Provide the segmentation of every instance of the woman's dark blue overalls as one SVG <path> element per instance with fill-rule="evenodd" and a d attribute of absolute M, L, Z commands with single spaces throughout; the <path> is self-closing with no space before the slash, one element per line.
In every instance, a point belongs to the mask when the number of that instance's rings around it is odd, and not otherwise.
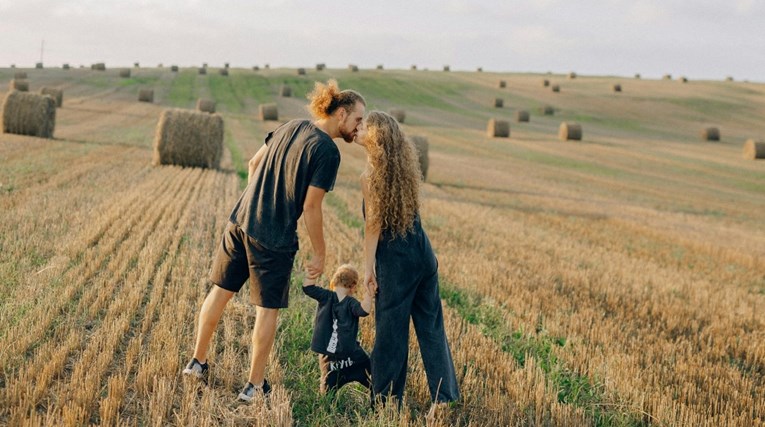
<path fill-rule="evenodd" d="M 409 318 L 413 322 L 423 361 L 432 401 L 443 402 L 454 401 L 460 397 L 453 363 L 444 327 L 443 312 L 439 294 L 437 261 L 429 240 L 422 227 L 419 214 L 415 218 L 414 229 L 405 236 L 392 239 L 389 233 L 381 232 L 376 254 L 376 277 L 379 288 L 376 299 L 375 312 L 376 337 L 372 355 L 372 393 L 384 399 L 390 394 L 402 401 L 406 381 L 408 358 Z"/>

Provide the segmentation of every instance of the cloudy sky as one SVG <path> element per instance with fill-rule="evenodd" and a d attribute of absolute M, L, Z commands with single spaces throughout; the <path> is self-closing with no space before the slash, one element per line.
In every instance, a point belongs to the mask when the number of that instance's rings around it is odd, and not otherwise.
<path fill-rule="evenodd" d="M 412 64 L 437 70 L 447 63 L 454 69 L 473 70 L 480 65 L 487 71 L 577 72 L 581 74 L 660 76 L 669 73 L 698 79 L 732 77 L 765 82 L 765 0 L 414 0 L 356 1 L 344 0 L 305 1 L 291 0 L 59 0 L 0 0 L 0 66 L 31 66 L 40 59 L 41 40 L 45 39 L 44 62 L 48 65 L 106 63 L 114 66 L 129 65 L 138 60 L 142 65 L 175 64 L 183 66 L 230 63 L 241 68 L 266 63 L 276 66 L 310 66 L 323 61 L 330 67 L 344 67 L 353 62 L 363 68 L 383 64 L 388 68 L 407 68 Z"/>

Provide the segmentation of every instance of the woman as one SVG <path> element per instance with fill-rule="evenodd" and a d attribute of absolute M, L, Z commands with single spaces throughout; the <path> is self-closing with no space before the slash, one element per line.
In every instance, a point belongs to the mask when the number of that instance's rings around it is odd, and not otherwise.
<path fill-rule="evenodd" d="M 419 195 L 420 171 L 414 146 L 407 140 L 395 119 L 387 113 L 372 111 L 368 116 L 355 141 L 367 150 L 367 166 L 361 177 L 366 224 L 365 229 L 365 285 L 378 285 L 375 309 L 376 337 L 372 355 L 372 397 L 379 395 L 383 400 L 389 395 L 395 396 L 401 406 L 407 373 L 409 318 L 413 321 L 426 373 L 431 397 L 434 402 L 450 402 L 460 398 L 452 359 L 444 328 L 443 315 L 438 286 L 437 261 L 428 238 L 422 227 L 419 212 Z"/>

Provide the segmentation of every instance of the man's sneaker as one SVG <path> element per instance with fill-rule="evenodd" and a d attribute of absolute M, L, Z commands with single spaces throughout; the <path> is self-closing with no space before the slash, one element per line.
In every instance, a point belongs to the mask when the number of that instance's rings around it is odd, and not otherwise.
<path fill-rule="evenodd" d="M 259 392 L 266 396 L 270 395 L 271 387 L 265 378 L 262 386 L 255 386 L 249 381 L 243 390 L 238 397 L 240 401 L 250 402 Z"/>
<path fill-rule="evenodd" d="M 203 381 L 206 383 L 208 378 L 209 368 L 208 363 L 201 364 L 196 358 L 193 358 L 188 364 L 183 371 L 184 376 L 185 375 L 194 377 Z"/>

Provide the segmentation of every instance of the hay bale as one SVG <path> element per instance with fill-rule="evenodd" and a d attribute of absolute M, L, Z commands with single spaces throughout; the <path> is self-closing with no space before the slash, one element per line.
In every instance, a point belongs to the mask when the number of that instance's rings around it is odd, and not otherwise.
<path fill-rule="evenodd" d="M 552 92 L 554 92 L 556 93 L 560 92 L 560 86 L 557 84 L 553 84 L 551 87 Z"/>
<path fill-rule="evenodd" d="M 580 124 L 569 122 L 562 122 L 559 128 L 559 139 L 564 141 L 569 140 L 582 140 L 582 128 Z"/>
<path fill-rule="evenodd" d="M 719 128 L 715 127 L 708 127 L 701 130 L 701 139 L 705 141 L 720 141 L 721 136 Z"/>
<path fill-rule="evenodd" d="M 253 66 L 253 71 L 259 71 L 260 69 L 260 67 L 256 65 L 257 66 Z"/>
<path fill-rule="evenodd" d="M 422 136 L 410 136 L 410 140 L 414 146 L 416 151 L 417 151 L 419 164 L 421 173 L 421 178 L 424 182 L 427 178 L 427 174 L 429 166 L 429 157 L 428 153 L 429 149 L 429 144 L 427 138 Z"/>
<path fill-rule="evenodd" d="M 297 75 L 306 75 L 306 71 L 305 68 L 298 68 L 297 71 Z"/>
<path fill-rule="evenodd" d="M 61 108 L 63 103 L 63 90 L 59 89 L 46 87 L 42 87 L 39 92 L 42 95 L 46 95 L 50 96 L 54 99 L 57 108 Z"/>
<path fill-rule="evenodd" d="M 506 88 L 506 84 L 507 85 L 505 80 L 500 80 L 498 84 L 499 88 Z"/>
<path fill-rule="evenodd" d="M 317 65 L 316 63 L 316 70 L 318 71 L 322 71 L 326 68 L 326 64 L 322 63 L 318 63 Z"/>
<path fill-rule="evenodd" d="M 134 68 L 140 68 L 140 66 L 139 62 L 134 62 Z"/>
<path fill-rule="evenodd" d="M 376 68 L 378 70 L 383 70 L 384 68 L 382 64 L 378 64 Z"/>
<path fill-rule="evenodd" d="M 613 84 L 612 89 L 615 92 L 622 92 L 622 88 L 620 84 Z"/>
<path fill-rule="evenodd" d="M 448 65 L 444 65 L 443 67 L 443 71 L 445 72 L 449 72 L 450 70 L 450 66 Z"/>
<path fill-rule="evenodd" d="M 727 76 L 726 79 L 727 82 L 733 82 L 734 80 L 735 79 L 731 76 Z"/>
<path fill-rule="evenodd" d="M 390 115 L 394 117 L 398 123 L 404 123 L 406 115 L 405 110 L 395 108 L 390 110 Z"/>
<path fill-rule="evenodd" d="M 131 70 L 126 68 L 125 69 L 121 69 L 119 72 L 119 76 L 122 78 L 130 78 L 131 74 Z"/>
<path fill-rule="evenodd" d="M 52 138 L 55 126 L 56 101 L 51 96 L 20 92 L 12 89 L 6 96 L 2 105 L 3 114 L 2 119 L 2 129 L 4 133 L 34 136 L 45 138 Z"/>
<path fill-rule="evenodd" d="M 91 65 L 91 69 L 98 71 L 104 71 L 106 70 L 105 63 L 95 63 Z"/>
<path fill-rule="evenodd" d="M 547 79 L 543 79 L 542 83 L 543 85 L 543 87 L 548 87 L 550 85 L 550 81 Z"/>
<path fill-rule="evenodd" d="M 227 68 L 221 68 L 223 69 L 219 69 L 219 74 L 222 76 L 226 77 L 230 74 L 229 73 Z"/>
<path fill-rule="evenodd" d="M 519 110 L 515 111 L 514 116 L 516 122 L 529 122 L 530 120 L 530 115 L 528 111 L 524 110 Z"/>
<path fill-rule="evenodd" d="M 569 72 L 568 75 L 568 79 L 571 79 L 572 80 L 576 78 L 577 76 L 578 75 L 574 72 Z"/>
<path fill-rule="evenodd" d="M 688 78 L 684 76 L 683 76 L 679 79 L 682 83 L 686 83 L 688 82 Z"/>
<path fill-rule="evenodd" d="M 545 106 L 540 107 L 540 113 L 544 115 L 554 115 L 554 109 L 553 107 L 549 105 L 545 105 Z"/>
<path fill-rule="evenodd" d="M 22 92 L 28 92 L 29 90 L 29 82 L 25 80 L 17 79 L 12 79 L 9 84 L 9 91 L 16 90 Z"/>
<path fill-rule="evenodd" d="M 292 95 L 292 89 L 290 86 L 286 85 L 282 85 L 280 92 L 280 95 L 283 97 L 291 97 Z"/>
<path fill-rule="evenodd" d="M 70 69 L 70 65 L 68 63 L 64 63 L 62 67 L 64 70 L 68 70 Z"/>
<path fill-rule="evenodd" d="M 477 70 L 477 72 L 483 72 L 483 68 L 482 67 L 478 67 Z"/>
<path fill-rule="evenodd" d="M 28 77 L 27 73 L 22 71 L 18 71 L 14 73 L 14 79 L 23 80 L 27 79 Z"/>
<path fill-rule="evenodd" d="M 349 64 L 349 66 L 348 67 L 351 72 L 358 72 L 359 70 L 358 66 L 357 65 Z"/>
<path fill-rule="evenodd" d="M 163 68 L 163 63 L 159 63 L 157 67 L 158 68 Z"/>
<path fill-rule="evenodd" d="M 745 143 L 743 149 L 743 156 L 745 159 L 749 159 L 753 160 L 758 159 L 765 159 L 765 141 L 760 140 L 748 139 Z"/>
<path fill-rule="evenodd" d="M 414 71 L 418 70 L 417 69 L 417 66 L 415 65 L 411 65 L 410 69 Z"/>
<path fill-rule="evenodd" d="M 36 69 L 43 69 L 43 63 L 41 62 L 37 62 L 35 66 Z"/>
<path fill-rule="evenodd" d="M 269 120 L 278 121 L 278 109 L 276 103 L 268 103 L 266 104 L 261 104 L 259 107 L 259 116 L 260 120 L 264 121 Z"/>
<path fill-rule="evenodd" d="M 10 67 L 10 68 L 15 69 L 16 68 L 15 64 L 11 64 Z"/>
<path fill-rule="evenodd" d="M 635 79 L 641 79 L 641 75 L 640 73 L 636 73 L 634 76 Z"/>
<path fill-rule="evenodd" d="M 216 113 L 216 101 L 209 99 L 198 98 L 196 105 L 196 109 L 201 112 L 212 113 Z"/>
<path fill-rule="evenodd" d="M 170 109 L 162 112 L 157 125 L 153 146 L 153 165 L 176 165 L 188 167 L 218 168 L 223 150 L 224 126 L 223 118 L 216 114 L 207 114 L 190 110 Z"/>
<path fill-rule="evenodd" d="M 225 64 L 224 62 L 224 68 L 228 69 L 229 67 L 230 69 L 230 65 L 227 61 Z"/>
<path fill-rule="evenodd" d="M 171 65 L 170 69 L 172 73 L 173 72 L 177 72 L 179 71 L 179 67 L 176 65 Z"/>
<path fill-rule="evenodd" d="M 154 90 L 152 89 L 141 89 L 139 92 L 139 96 L 138 98 L 139 102 L 144 102 L 153 103 L 154 95 Z"/>
<path fill-rule="evenodd" d="M 202 67 L 204 68 L 208 68 L 208 63 L 204 62 L 206 63 L 203 63 Z"/>
<path fill-rule="evenodd" d="M 510 137 L 510 125 L 508 121 L 495 119 L 491 118 L 489 121 L 487 127 L 487 133 L 489 137 Z"/>
<path fill-rule="evenodd" d="M 270 70 L 270 66 L 267 62 L 265 65 L 264 63 L 264 69 L 268 70 L 269 68 Z"/>
<path fill-rule="evenodd" d="M 504 103 L 502 98 L 495 98 L 494 103 L 494 107 L 497 108 L 503 108 Z"/>
<path fill-rule="evenodd" d="M 666 74 L 663 76 L 663 80 L 671 80 L 672 78 L 671 74 Z"/>
<path fill-rule="evenodd" d="M 201 75 L 205 75 L 207 74 L 207 70 L 206 67 L 202 67 L 198 69 L 198 74 Z"/>

